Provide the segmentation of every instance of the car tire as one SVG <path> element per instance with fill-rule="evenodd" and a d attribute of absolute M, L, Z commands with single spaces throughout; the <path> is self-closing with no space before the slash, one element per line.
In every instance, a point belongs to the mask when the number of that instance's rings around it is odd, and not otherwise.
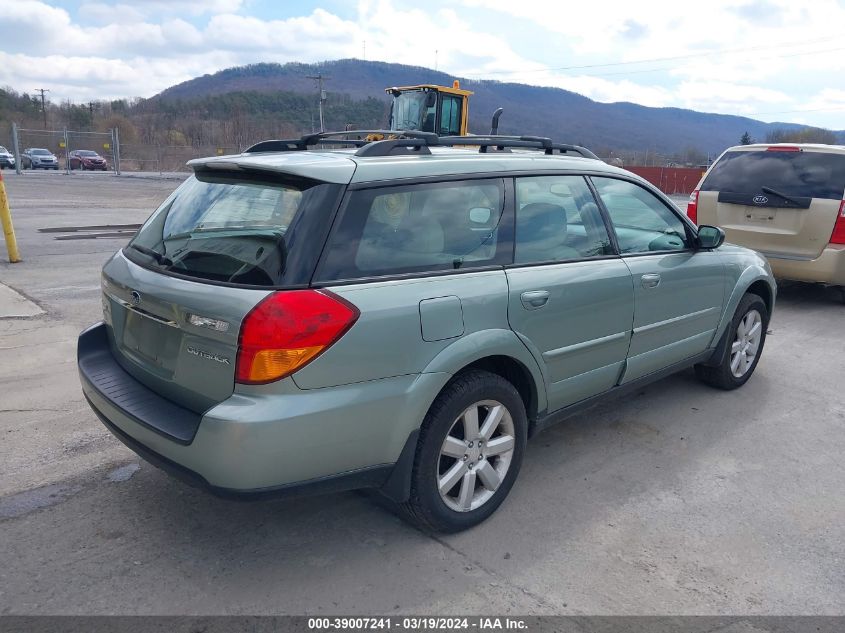
<path fill-rule="evenodd" d="M 728 337 L 727 345 L 720 363 L 715 366 L 695 365 L 696 376 L 708 385 L 725 390 L 735 389 L 745 384 L 753 373 L 762 355 L 769 322 L 769 314 L 765 303 L 761 297 L 752 293 L 747 293 L 743 297 L 724 336 Z"/>
<path fill-rule="evenodd" d="M 512 487 L 520 468 L 527 439 L 527 417 L 522 399 L 514 386 L 499 375 L 479 370 L 472 370 L 455 377 L 442 391 L 431 406 L 422 424 L 411 477 L 410 498 L 400 506 L 400 513 L 405 519 L 426 531 L 439 532 L 456 532 L 475 526 L 489 517 L 502 503 Z"/>

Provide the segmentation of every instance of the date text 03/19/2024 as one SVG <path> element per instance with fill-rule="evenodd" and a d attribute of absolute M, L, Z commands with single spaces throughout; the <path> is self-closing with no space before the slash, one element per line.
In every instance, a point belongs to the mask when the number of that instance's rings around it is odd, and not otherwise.
<path fill-rule="evenodd" d="M 309 618 L 307 625 L 309 630 L 405 630 L 409 631 L 466 630 L 527 630 L 527 624 L 523 619 L 507 617 L 490 617 L 478 616 L 469 618 L 465 617 L 406 616 L 402 617 L 388 616 L 376 617 L 353 617 Z"/>

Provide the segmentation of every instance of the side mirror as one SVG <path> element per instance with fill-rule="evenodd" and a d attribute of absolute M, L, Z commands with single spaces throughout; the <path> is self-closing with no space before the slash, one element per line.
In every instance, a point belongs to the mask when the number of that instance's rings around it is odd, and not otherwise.
<path fill-rule="evenodd" d="M 703 225 L 698 228 L 697 243 L 700 249 L 712 249 L 717 248 L 722 245 L 725 240 L 725 232 L 720 228 L 707 225 Z"/>
<path fill-rule="evenodd" d="M 437 92 L 433 91 L 426 92 L 425 107 L 430 108 L 436 105 L 437 99 Z"/>

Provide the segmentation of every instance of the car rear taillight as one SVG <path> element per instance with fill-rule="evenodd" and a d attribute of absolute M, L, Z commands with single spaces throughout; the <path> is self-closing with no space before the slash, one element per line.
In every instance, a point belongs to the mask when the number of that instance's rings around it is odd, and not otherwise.
<path fill-rule="evenodd" d="M 697 189 L 690 194 L 690 196 L 687 207 L 687 215 L 692 222 L 697 224 L 697 209 L 699 197 L 699 190 Z"/>
<path fill-rule="evenodd" d="M 839 211 L 830 240 L 830 243 L 835 244 L 845 245 L 845 200 L 842 200 Z"/>
<path fill-rule="evenodd" d="M 792 152 L 798 152 L 802 151 L 800 147 L 794 146 L 769 146 L 766 151 Z"/>
<path fill-rule="evenodd" d="M 275 292 L 264 299 L 247 314 L 241 326 L 236 368 L 236 382 L 244 384 L 261 384 L 278 380 L 293 373 L 311 361 L 341 338 L 352 326 L 361 314 L 356 307 L 340 297 L 324 290 L 292 290 Z"/>

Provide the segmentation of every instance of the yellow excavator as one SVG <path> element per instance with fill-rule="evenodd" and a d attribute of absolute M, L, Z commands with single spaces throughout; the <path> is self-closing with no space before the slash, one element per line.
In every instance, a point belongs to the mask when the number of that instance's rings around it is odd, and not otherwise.
<path fill-rule="evenodd" d="M 431 132 L 441 136 L 468 136 L 468 104 L 472 91 L 462 89 L 457 79 L 451 87 L 428 84 L 385 88 L 386 92 L 393 97 L 390 112 L 388 129 L 398 131 L 412 131 Z M 497 134 L 498 119 L 502 111 L 500 107 L 493 116 L 492 134 Z"/>

